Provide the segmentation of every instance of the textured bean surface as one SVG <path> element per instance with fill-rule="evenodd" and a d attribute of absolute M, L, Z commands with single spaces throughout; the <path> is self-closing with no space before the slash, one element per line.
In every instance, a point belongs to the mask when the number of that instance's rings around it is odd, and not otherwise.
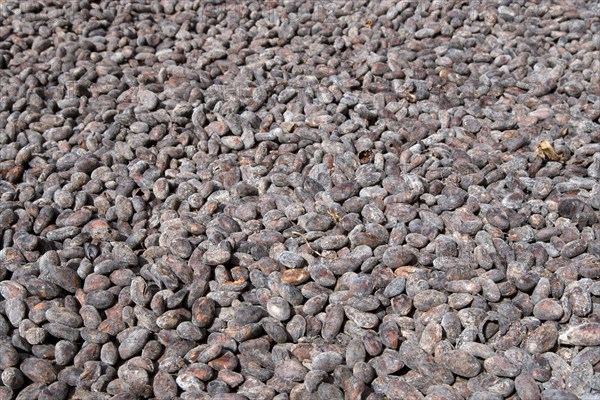
<path fill-rule="evenodd" d="M 0 1 L 0 399 L 218 399 L 222 400 L 439 399 L 600 399 L 600 7 L 597 1 L 227 0 Z"/>

